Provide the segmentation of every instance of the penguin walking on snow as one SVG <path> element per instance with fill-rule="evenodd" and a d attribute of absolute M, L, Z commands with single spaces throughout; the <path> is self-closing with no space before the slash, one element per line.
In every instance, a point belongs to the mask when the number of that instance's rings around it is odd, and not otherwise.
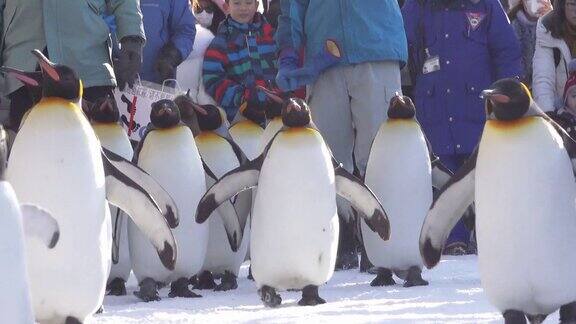
<path fill-rule="evenodd" d="M 576 208 L 574 203 L 576 196 L 576 185 L 574 175 L 576 163 L 576 143 L 568 136 L 561 138 L 565 131 L 545 115 L 533 101 L 526 86 L 514 79 L 504 79 L 494 83 L 489 89 L 481 92 L 486 101 L 487 121 L 478 147 L 469 159 L 443 188 L 429 211 L 422 228 L 420 239 L 421 254 L 427 267 L 431 268 L 439 262 L 444 242 L 451 229 L 471 202 L 475 200 L 478 258 L 482 285 L 490 302 L 501 311 L 506 323 L 526 323 L 526 316 L 531 323 L 541 323 L 547 315 L 560 308 L 560 323 L 576 323 L 576 278 L 573 273 L 576 268 Z"/>
<path fill-rule="evenodd" d="M 335 161 L 320 134 L 314 127 L 310 118 L 310 112 L 305 102 L 299 99 L 290 99 L 283 109 L 283 119 L 284 127 L 269 144 L 264 152 L 257 158 L 228 173 L 209 189 L 198 205 L 196 221 L 203 223 L 219 205 L 246 188 L 258 187 L 252 212 L 251 235 L 250 243 L 252 271 L 261 299 L 265 305 L 272 307 L 280 305 L 282 299 L 275 290 L 302 289 L 302 298 L 298 305 L 317 305 L 325 302 L 318 294 L 318 287 L 328 281 L 333 274 L 338 240 L 338 217 L 336 211 L 336 194 L 342 195 L 366 215 L 368 224 L 384 239 L 388 239 L 390 231 L 388 220 L 385 213 L 377 199 L 365 185 L 347 172 Z M 237 225 L 230 224 L 231 229 Z"/>
<path fill-rule="evenodd" d="M 107 96 L 92 103 L 83 100 L 83 108 L 102 146 L 127 160 L 132 160 L 133 156 L 133 149 L 127 134 L 120 122 L 120 115 L 115 99 L 109 96 Z M 127 225 L 128 217 L 118 208 L 110 204 L 110 209 L 113 233 L 112 254 L 112 264 L 108 280 L 106 289 L 109 295 L 121 296 L 126 294 L 126 281 L 128 280 L 131 270 L 131 263 L 129 253 L 127 230 Z"/>
<path fill-rule="evenodd" d="M 31 324 L 35 322 L 30 299 L 28 278 L 26 264 L 24 236 L 31 240 L 37 240 L 44 244 L 46 250 L 54 248 L 58 241 L 59 231 L 57 222 L 45 211 L 32 205 L 20 205 L 12 186 L 6 180 L 5 175 L 7 152 L 7 138 L 5 130 L 0 125 L 0 216 L 0 227 L 4 233 L 0 237 L 0 261 L 4 266 L 0 267 L 0 312 L 4 323 L 16 323 Z"/>
<path fill-rule="evenodd" d="M 429 283 L 421 278 L 421 271 L 423 264 L 419 253 L 418 238 L 423 221 L 432 202 L 432 185 L 439 188 L 450 179 L 451 172 L 440 164 L 439 159 L 433 154 L 421 129 L 415 118 L 415 106 L 409 97 L 397 95 L 391 99 L 388 111 L 388 119 L 381 126 L 373 142 L 364 180 L 385 207 L 395 235 L 385 242 L 372 232 L 365 222 L 360 222 L 365 251 L 369 259 L 378 269 L 378 276 L 371 282 L 371 286 L 381 286 L 394 285 L 393 272 L 403 277 L 405 287 L 424 285 Z"/>
<path fill-rule="evenodd" d="M 194 285 L 194 289 L 213 289 L 217 291 L 225 291 L 237 288 L 237 278 L 240 267 L 246 256 L 250 238 L 249 217 L 252 201 L 251 191 L 245 191 L 223 204 L 228 205 L 228 211 L 236 211 L 230 217 L 240 217 L 241 228 L 244 233 L 238 249 L 234 250 L 227 242 L 227 233 L 222 218 L 227 211 L 220 208 L 215 211 L 218 217 L 211 217 L 209 221 L 209 236 L 207 252 L 202 269 Z M 226 116 L 223 110 L 213 105 L 199 105 L 193 102 L 188 98 L 182 98 L 179 105 L 182 114 L 194 113 L 197 117 L 199 129 L 196 133 L 195 140 L 197 146 L 205 168 L 207 186 L 211 186 L 223 175 L 247 161 L 241 150 L 230 138 L 225 120 Z M 216 285 L 213 277 L 221 277 L 221 283 Z"/>
<path fill-rule="evenodd" d="M 144 301 L 160 300 L 157 287 L 171 283 L 169 297 L 201 297 L 189 289 L 189 279 L 200 271 L 205 258 L 208 240 L 208 225 L 195 223 L 193 218 L 199 201 L 206 189 L 203 166 L 191 129 L 182 123 L 179 109 L 174 101 L 165 99 L 153 103 L 150 118 L 153 128 L 148 130 L 135 152 L 134 159 L 138 165 L 156 179 L 173 198 L 181 214 L 180 224 L 173 232 L 179 248 L 179 255 L 174 269 L 165 269 L 156 259 L 152 258 L 154 251 L 140 231 L 129 221 L 128 228 L 129 244 L 133 270 L 141 289 L 134 294 Z"/>
<path fill-rule="evenodd" d="M 29 239 L 25 243 L 32 300 L 36 321 L 43 323 L 81 323 L 102 305 L 111 261 L 111 223 L 108 201 L 126 211 L 151 240 L 163 265 L 168 268 L 173 268 L 176 257 L 176 245 L 169 226 L 176 226 L 178 222 L 178 212 L 170 196 L 147 174 L 128 161 L 102 147 L 79 105 L 82 94 L 82 85 L 75 72 L 69 67 L 52 63 L 39 51 L 33 50 L 42 70 L 42 98 L 32 109 L 22 125 L 13 145 L 8 164 L 7 177 L 20 201 L 32 203 L 47 209 L 58 223 L 60 230 L 59 243 L 48 252 L 44 243 Z M 3 67 L 2 71 L 26 83 L 39 84 L 25 72 Z"/>

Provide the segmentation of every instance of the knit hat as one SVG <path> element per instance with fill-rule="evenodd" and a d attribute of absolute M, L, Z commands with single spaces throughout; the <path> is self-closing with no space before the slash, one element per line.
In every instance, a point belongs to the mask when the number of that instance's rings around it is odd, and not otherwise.
<path fill-rule="evenodd" d="M 565 102 L 567 94 L 567 93 L 569 89 L 576 85 L 576 59 L 574 59 L 569 63 L 568 68 L 569 76 L 566 82 L 564 89 L 563 98 Z"/>

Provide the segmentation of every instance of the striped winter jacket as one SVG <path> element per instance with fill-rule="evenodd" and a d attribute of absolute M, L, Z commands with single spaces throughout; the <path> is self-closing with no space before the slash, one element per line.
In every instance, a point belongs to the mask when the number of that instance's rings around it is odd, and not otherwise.
<path fill-rule="evenodd" d="M 277 72 L 276 55 L 277 48 L 273 38 L 274 30 L 260 13 L 256 13 L 253 22 L 248 24 L 240 24 L 229 16 L 220 24 L 218 32 L 205 53 L 203 67 L 203 80 L 206 91 L 210 94 L 219 105 L 225 109 L 228 119 L 232 120 L 236 114 L 240 105 L 245 101 L 254 100 L 264 104 L 266 97 L 261 91 L 255 91 L 255 85 L 269 86 L 269 82 L 273 83 Z"/>

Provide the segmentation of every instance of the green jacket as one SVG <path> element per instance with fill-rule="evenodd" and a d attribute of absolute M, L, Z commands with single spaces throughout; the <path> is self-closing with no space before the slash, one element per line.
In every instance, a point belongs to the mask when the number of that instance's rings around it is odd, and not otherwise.
<path fill-rule="evenodd" d="M 32 72 L 36 67 L 36 60 L 30 51 L 36 48 L 41 50 L 47 46 L 50 59 L 54 62 L 68 65 L 78 73 L 85 87 L 100 86 L 116 86 L 111 57 L 111 40 L 108 26 L 101 16 L 106 10 L 106 1 L 110 3 L 111 12 L 116 18 L 118 40 L 131 35 L 145 39 L 139 0 L 0 0 L 2 31 L 0 46 L 2 65 Z M 10 77 L 2 76 L 0 87 L 4 95 L 10 94 L 23 85 Z"/>

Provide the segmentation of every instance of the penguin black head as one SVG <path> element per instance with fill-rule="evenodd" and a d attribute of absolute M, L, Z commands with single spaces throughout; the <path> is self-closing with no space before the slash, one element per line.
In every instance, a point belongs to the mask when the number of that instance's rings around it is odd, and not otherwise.
<path fill-rule="evenodd" d="M 0 125 L 0 181 L 4 181 L 6 179 L 7 157 L 8 150 L 7 145 L 7 135 L 2 125 Z"/>
<path fill-rule="evenodd" d="M 160 129 L 173 127 L 179 124 L 181 120 L 180 111 L 178 107 L 174 101 L 167 99 L 163 99 L 153 103 L 151 108 L 150 119 L 153 126 Z"/>
<path fill-rule="evenodd" d="M 42 93 L 43 97 L 48 98 L 53 97 L 65 99 L 71 101 L 78 101 L 82 96 L 82 83 L 74 70 L 67 66 L 53 63 L 38 50 L 33 50 L 32 53 L 36 56 L 42 72 Z"/>
<path fill-rule="evenodd" d="M 516 79 L 509 78 L 496 81 L 489 88 L 481 93 L 481 98 L 486 100 L 486 111 L 488 119 L 496 119 L 502 121 L 512 121 L 526 116 L 530 109 L 532 104 L 532 100 L 529 89 L 522 83 Z"/>
<path fill-rule="evenodd" d="M 396 93 L 396 95 L 390 100 L 390 104 L 388 110 L 388 119 L 413 119 L 416 113 L 414 104 L 410 98 Z"/>
<path fill-rule="evenodd" d="M 88 117 L 91 122 L 102 123 L 116 123 L 119 121 L 120 115 L 115 99 L 108 95 L 98 99 L 92 103 L 90 103 L 85 100 L 82 102 L 84 110 Z"/>
<path fill-rule="evenodd" d="M 225 115 L 223 115 L 218 107 L 211 104 L 201 105 L 194 102 L 190 96 L 188 91 L 187 95 L 182 95 L 175 98 L 174 101 L 178 106 L 180 110 L 182 120 L 192 128 L 197 128 L 197 132 L 204 131 L 211 131 L 216 130 L 221 127 L 224 122 Z M 192 130 L 197 136 L 195 129 Z"/>
<path fill-rule="evenodd" d="M 299 98 L 291 98 L 283 108 L 282 113 L 282 120 L 284 125 L 288 127 L 304 127 L 310 124 L 311 121 L 310 110 L 308 106 L 305 101 Z"/>

